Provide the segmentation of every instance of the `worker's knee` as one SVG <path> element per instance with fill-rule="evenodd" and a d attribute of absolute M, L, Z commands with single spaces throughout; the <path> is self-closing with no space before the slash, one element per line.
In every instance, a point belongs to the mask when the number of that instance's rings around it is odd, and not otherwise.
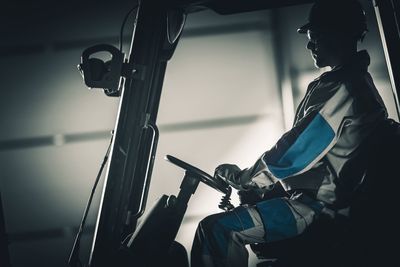
<path fill-rule="evenodd" d="M 208 216 L 203 219 L 199 222 L 198 228 L 198 232 L 199 230 L 205 233 L 210 233 L 212 232 L 215 225 L 218 222 L 219 216 L 220 218 L 219 214 L 214 214 L 209 216 Z"/>

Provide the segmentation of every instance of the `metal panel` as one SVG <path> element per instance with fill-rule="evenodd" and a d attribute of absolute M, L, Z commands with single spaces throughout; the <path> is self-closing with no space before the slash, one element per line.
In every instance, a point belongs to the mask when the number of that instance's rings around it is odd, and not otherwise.
<path fill-rule="evenodd" d="M 7 235 L 5 229 L 4 215 L 2 205 L 1 196 L 1 192 L 0 194 L 0 266 L 7 267 L 11 266 L 10 263 L 9 253 L 8 248 L 8 240 Z"/>
<path fill-rule="evenodd" d="M 400 33 L 399 29 L 400 11 L 400 5 L 398 1 L 392 0 L 373 0 L 374 5 L 382 41 L 392 87 L 397 110 L 398 117 L 400 118 L 399 94 L 400 86 Z"/>
<path fill-rule="evenodd" d="M 228 14 L 239 13 L 258 10 L 264 9 L 277 8 L 293 5 L 297 5 L 315 2 L 312 0 L 172 0 L 172 2 L 179 6 L 185 7 L 188 10 L 193 11 L 197 11 L 202 8 L 207 8 L 211 9 L 220 14 Z"/>

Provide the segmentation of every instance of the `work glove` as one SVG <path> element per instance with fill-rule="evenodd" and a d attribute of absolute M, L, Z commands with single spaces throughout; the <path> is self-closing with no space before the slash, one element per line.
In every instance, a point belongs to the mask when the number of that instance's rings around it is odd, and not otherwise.
<path fill-rule="evenodd" d="M 226 182 L 234 188 L 238 190 L 247 190 L 251 188 L 252 187 L 251 178 L 250 174 L 247 169 L 241 170 L 237 165 L 229 164 L 223 164 L 218 166 L 215 170 L 214 177 L 223 179 Z"/>
<path fill-rule="evenodd" d="M 261 191 L 258 189 L 253 189 L 249 190 L 241 190 L 237 192 L 239 197 L 240 205 L 254 205 L 259 202 L 263 200 L 263 192 L 259 192 Z"/>
<path fill-rule="evenodd" d="M 289 198 L 290 194 L 286 192 L 281 183 L 278 182 L 266 188 L 260 189 L 262 188 L 253 188 L 250 190 L 241 190 L 237 192 L 239 197 L 240 203 L 240 205 L 254 205 L 258 202 L 271 199 L 284 197 Z"/>

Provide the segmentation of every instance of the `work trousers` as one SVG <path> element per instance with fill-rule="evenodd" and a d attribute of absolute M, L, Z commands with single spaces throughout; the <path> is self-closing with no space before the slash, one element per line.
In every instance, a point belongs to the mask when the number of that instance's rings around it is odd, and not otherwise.
<path fill-rule="evenodd" d="M 280 198 L 272 199 L 260 202 L 253 206 L 242 205 L 230 211 L 211 215 L 205 218 L 199 223 L 193 243 L 191 254 L 191 267 L 220 267 L 224 266 L 235 267 L 244 267 L 248 266 L 248 252 L 245 245 L 249 244 L 270 242 L 277 241 L 293 237 L 303 232 L 318 216 L 322 211 L 324 207 L 322 203 L 301 195 L 300 197 L 292 198 Z"/>

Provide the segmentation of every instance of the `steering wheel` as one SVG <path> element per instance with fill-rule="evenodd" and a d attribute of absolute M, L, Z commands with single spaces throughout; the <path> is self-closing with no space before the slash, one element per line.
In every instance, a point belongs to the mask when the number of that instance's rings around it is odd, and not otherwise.
<path fill-rule="evenodd" d="M 170 155 L 166 155 L 165 159 L 171 163 L 185 170 L 186 171 L 191 174 L 202 182 L 211 187 L 222 193 L 226 194 L 228 193 L 230 194 L 231 189 L 229 185 L 221 178 L 215 177 L 213 177 L 205 172 L 195 167 L 190 164 Z"/>

